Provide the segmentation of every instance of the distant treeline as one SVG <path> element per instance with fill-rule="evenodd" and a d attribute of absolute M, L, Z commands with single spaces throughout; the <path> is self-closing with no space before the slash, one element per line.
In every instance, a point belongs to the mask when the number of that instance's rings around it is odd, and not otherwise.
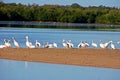
<path fill-rule="evenodd" d="M 46 5 L 40 6 L 35 4 L 31 5 L 27 5 L 11 3 L 7 4 L 2 2 L 0 2 L 0 21 L 41 21 L 50 22 L 48 21 L 53 22 L 58 22 L 75 23 L 92 23 L 109 24 L 120 24 L 120 9 L 112 7 L 98 6 L 100 7 L 91 6 L 87 7 L 83 7 L 76 3 L 74 3 L 71 5 L 64 6 L 56 5 Z"/>

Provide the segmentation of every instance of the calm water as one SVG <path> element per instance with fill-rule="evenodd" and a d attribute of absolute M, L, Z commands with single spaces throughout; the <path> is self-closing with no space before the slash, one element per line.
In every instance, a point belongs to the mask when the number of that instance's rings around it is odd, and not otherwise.
<path fill-rule="evenodd" d="M 0 80 L 120 80 L 120 69 L 115 69 L 99 68 L 91 67 L 87 67 L 81 66 L 83 67 L 77 66 L 62 65 L 50 64 L 40 63 L 30 62 L 18 61 L 8 60 L 0 59 Z"/>
<path fill-rule="evenodd" d="M 0 59 L 0 80 L 119 80 L 120 78 L 120 69 L 115 69 L 101 68 L 76 66 L 61 65 L 49 64 L 39 63 L 31 62 L 27 62 L 8 60 Z M 85 40 L 89 43 L 91 43 L 92 40 L 98 44 L 99 44 L 99 40 L 103 40 L 103 42 L 105 42 L 111 40 L 112 40 L 117 48 L 120 49 L 120 45 L 117 45 L 116 42 L 119 41 L 120 41 L 120 32 L 96 31 L 84 31 L 73 29 L 49 29 L 25 28 L 0 28 L 0 45 L 3 44 L 3 39 L 10 39 L 11 41 L 12 47 L 14 47 L 12 39 L 12 37 L 15 37 L 20 44 L 21 47 L 26 47 L 25 44 L 25 36 L 27 35 L 29 36 L 29 40 L 34 44 L 36 39 L 37 40 L 39 40 L 43 45 L 45 42 L 54 43 L 52 42 L 57 42 L 58 43 L 58 47 L 62 48 L 62 43 L 61 43 L 63 39 L 68 40 L 72 40 L 73 44 L 74 42 L 74 47 L 78 47 L 77 46 L 81 40 Z M 90 47 L 91 49 L 91 44 Z"/>
<path fill-rule="evenodd" d="M 0 28 L 0 44 L 3 44 L 3 39 L 10 39 L 11 41 L 12 47 L 14 47 L 12 39 L 12 37 L 15 37 L 20 44 L 21 47 L 26 47 L 25 44 L 25 36 L 28 35 L 29 37 L 29 41 L 31 41 L 34 45 L 35 43 L 35 41 L 38 40 L 40 41 L 42 45 L 46 42 L 53 43 L 53 42 L 57 42 L 58 46 L 58 47 L 62 48 L 62 41 L 63 39 L 68 40 L 72 40 L 72 44 L 73 42 L 74 44 L 75 49 L 81 40 L 84 41 L 86 40 L 90 45 L 90 49 L 91 47 L 91 41 L 93 40 L 98 44 L 99 44 L 99 40 L 103 40 L 103 42 L 108 42 L 106 41 L 112 40 L 114 43 L 116 47 L 116 48 L 120 49 L 120 45 L 119 45 L 115 42 L 120 41 L 120 32 L 104 31 L 82 31 L 75 29 L 46 29 L 30 28 Z"/>

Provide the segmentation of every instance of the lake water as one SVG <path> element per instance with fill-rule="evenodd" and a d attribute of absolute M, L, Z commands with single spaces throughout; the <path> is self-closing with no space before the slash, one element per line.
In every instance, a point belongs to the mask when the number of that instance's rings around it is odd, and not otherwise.
<path fill-rule="evenodd" d="M 12 37 L 15 37 L 20 44 L 20 46 L 24 48 L 25 46 L 26 48 L 25 41 L 25 36 L 28 35 L 29 37 L 29 41 L 33 43 L 34 45 L 36 40 L 40 41 L 40 42 L 42 45 L 46 43 L 47 42 L 51 43 L 56 42 L 57 42 L 59 48 L 60 48 L 64 47 L 62 46 L 62 42 L 63 38 L 65 40 L 71 40 L 74 45 L 74 47 L 75 49 L 81 40 L 84 41 L 86 40 L 90 45 L 90 48 L 92 48 L 91 44 L 92 40 L 96 43 L 98 44 L 98 48 L 99 46 L 99 40 L 103 40 L 103 42 L 108 42 L 106 41 L 112 40 L 114 44 L 116 47 L 116 48 L 120 49 L 120 45 L 117 44 L 117 41 L 120 41 L 120 32 L 118 31 L 115 32 L 111 31 L 85 31 L 87 30 L 83 31 L 82 31 L 78 29 L 52 29 L 36 28 L 0 28 L 0 44 L 3 44 L 4 41 L 2 40 L 6 39 L 10 39 L 12 46 L 13 47 L 14 47 Z"/>
<path fill-rule="evenodd" d="M 0 59 L 0 80 L 120 80 L 120 69 L 99 68 L 91 67 L 77 66 L 63 65 L 49 64 L 32 62 L 16 61 L 10 60 Z M 20 44 L 21 47 L 26 47 L 25 42 L 25 36 L 28 35 L 29 37 L 29 41 L 31 41 L 34 45 L 35 43 L 35 41 L 38 40 L 43 44 L 46 42 L 52 43 L 57 41 L 59 49 L 60 48 L 62 48 L 62 41 L 63 39 L 67 40 L 71 40 L 74 45 L 75 49 L 76 48 L 80 41 L 84 41 L 86 40 L 90 45 L 92 40 L 98 44 L 99 44 L 99 40 L 103 40 L 103 42 L 108 42 L 106 41 L 112 40 L 114 43 L 117 49 L 120 49 L 120 45 L 119 45 L 115 42 L 120 41 L 120 32 L 118 31 L 115 32 L 111 31 L 88 31 L 86 30 L 82 31 L 78 29 L 47 29 L 41 28 L 43 29 L 35 28 L 6 28 L 2 27 L 1 29 L 0 27 L 0 45 L 3 44 L 4 44 L 4 39 L 10 39 L 12 46 L 13 47 L 14 47 L 12 39 L 12 37 L 15 37 Z M 90 47 L 91 48 L 92 48 L 91 44 Z"/>
<path fill-rule="evenodd" d="M 0 80 L 120 80 L 120 69 L 116 69 L 102 68 L 89 67 L 81 66 L 82 67 L 78 66 L 63 65 L 53 64 L 40 63 L 32 62 L 16 61 L 12 60 L 8 60 L 0 59 Z"/>

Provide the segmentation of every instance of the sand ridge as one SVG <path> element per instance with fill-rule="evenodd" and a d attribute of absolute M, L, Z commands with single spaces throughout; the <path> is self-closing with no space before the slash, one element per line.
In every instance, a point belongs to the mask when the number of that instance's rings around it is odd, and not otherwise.
<path fill-rule="evenodd" d="M 79 66 L 92 66 L 96 67 L 113 68 L 120 69 L 120 50 L 104 49 L 66 49 L 60 48 L 62 49 L 58 48 L 57 49 L 55 48 L 37 48 L 33 49 L 27 48 L 2 48 L 4 49 L 0 49 L 0 58 L 3 59 L 21 60 L 24 61 L 41 62 L 49 63 L 60 64 L 74 65 Z"/>

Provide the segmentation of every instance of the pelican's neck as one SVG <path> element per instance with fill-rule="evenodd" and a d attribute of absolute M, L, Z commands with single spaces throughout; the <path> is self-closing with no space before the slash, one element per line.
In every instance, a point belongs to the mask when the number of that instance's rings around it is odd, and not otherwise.
<path fill-rule="evenodd" d="M 28 37 L 27 35 L 26 38 L 26 42 L 29 42 Z"/>

